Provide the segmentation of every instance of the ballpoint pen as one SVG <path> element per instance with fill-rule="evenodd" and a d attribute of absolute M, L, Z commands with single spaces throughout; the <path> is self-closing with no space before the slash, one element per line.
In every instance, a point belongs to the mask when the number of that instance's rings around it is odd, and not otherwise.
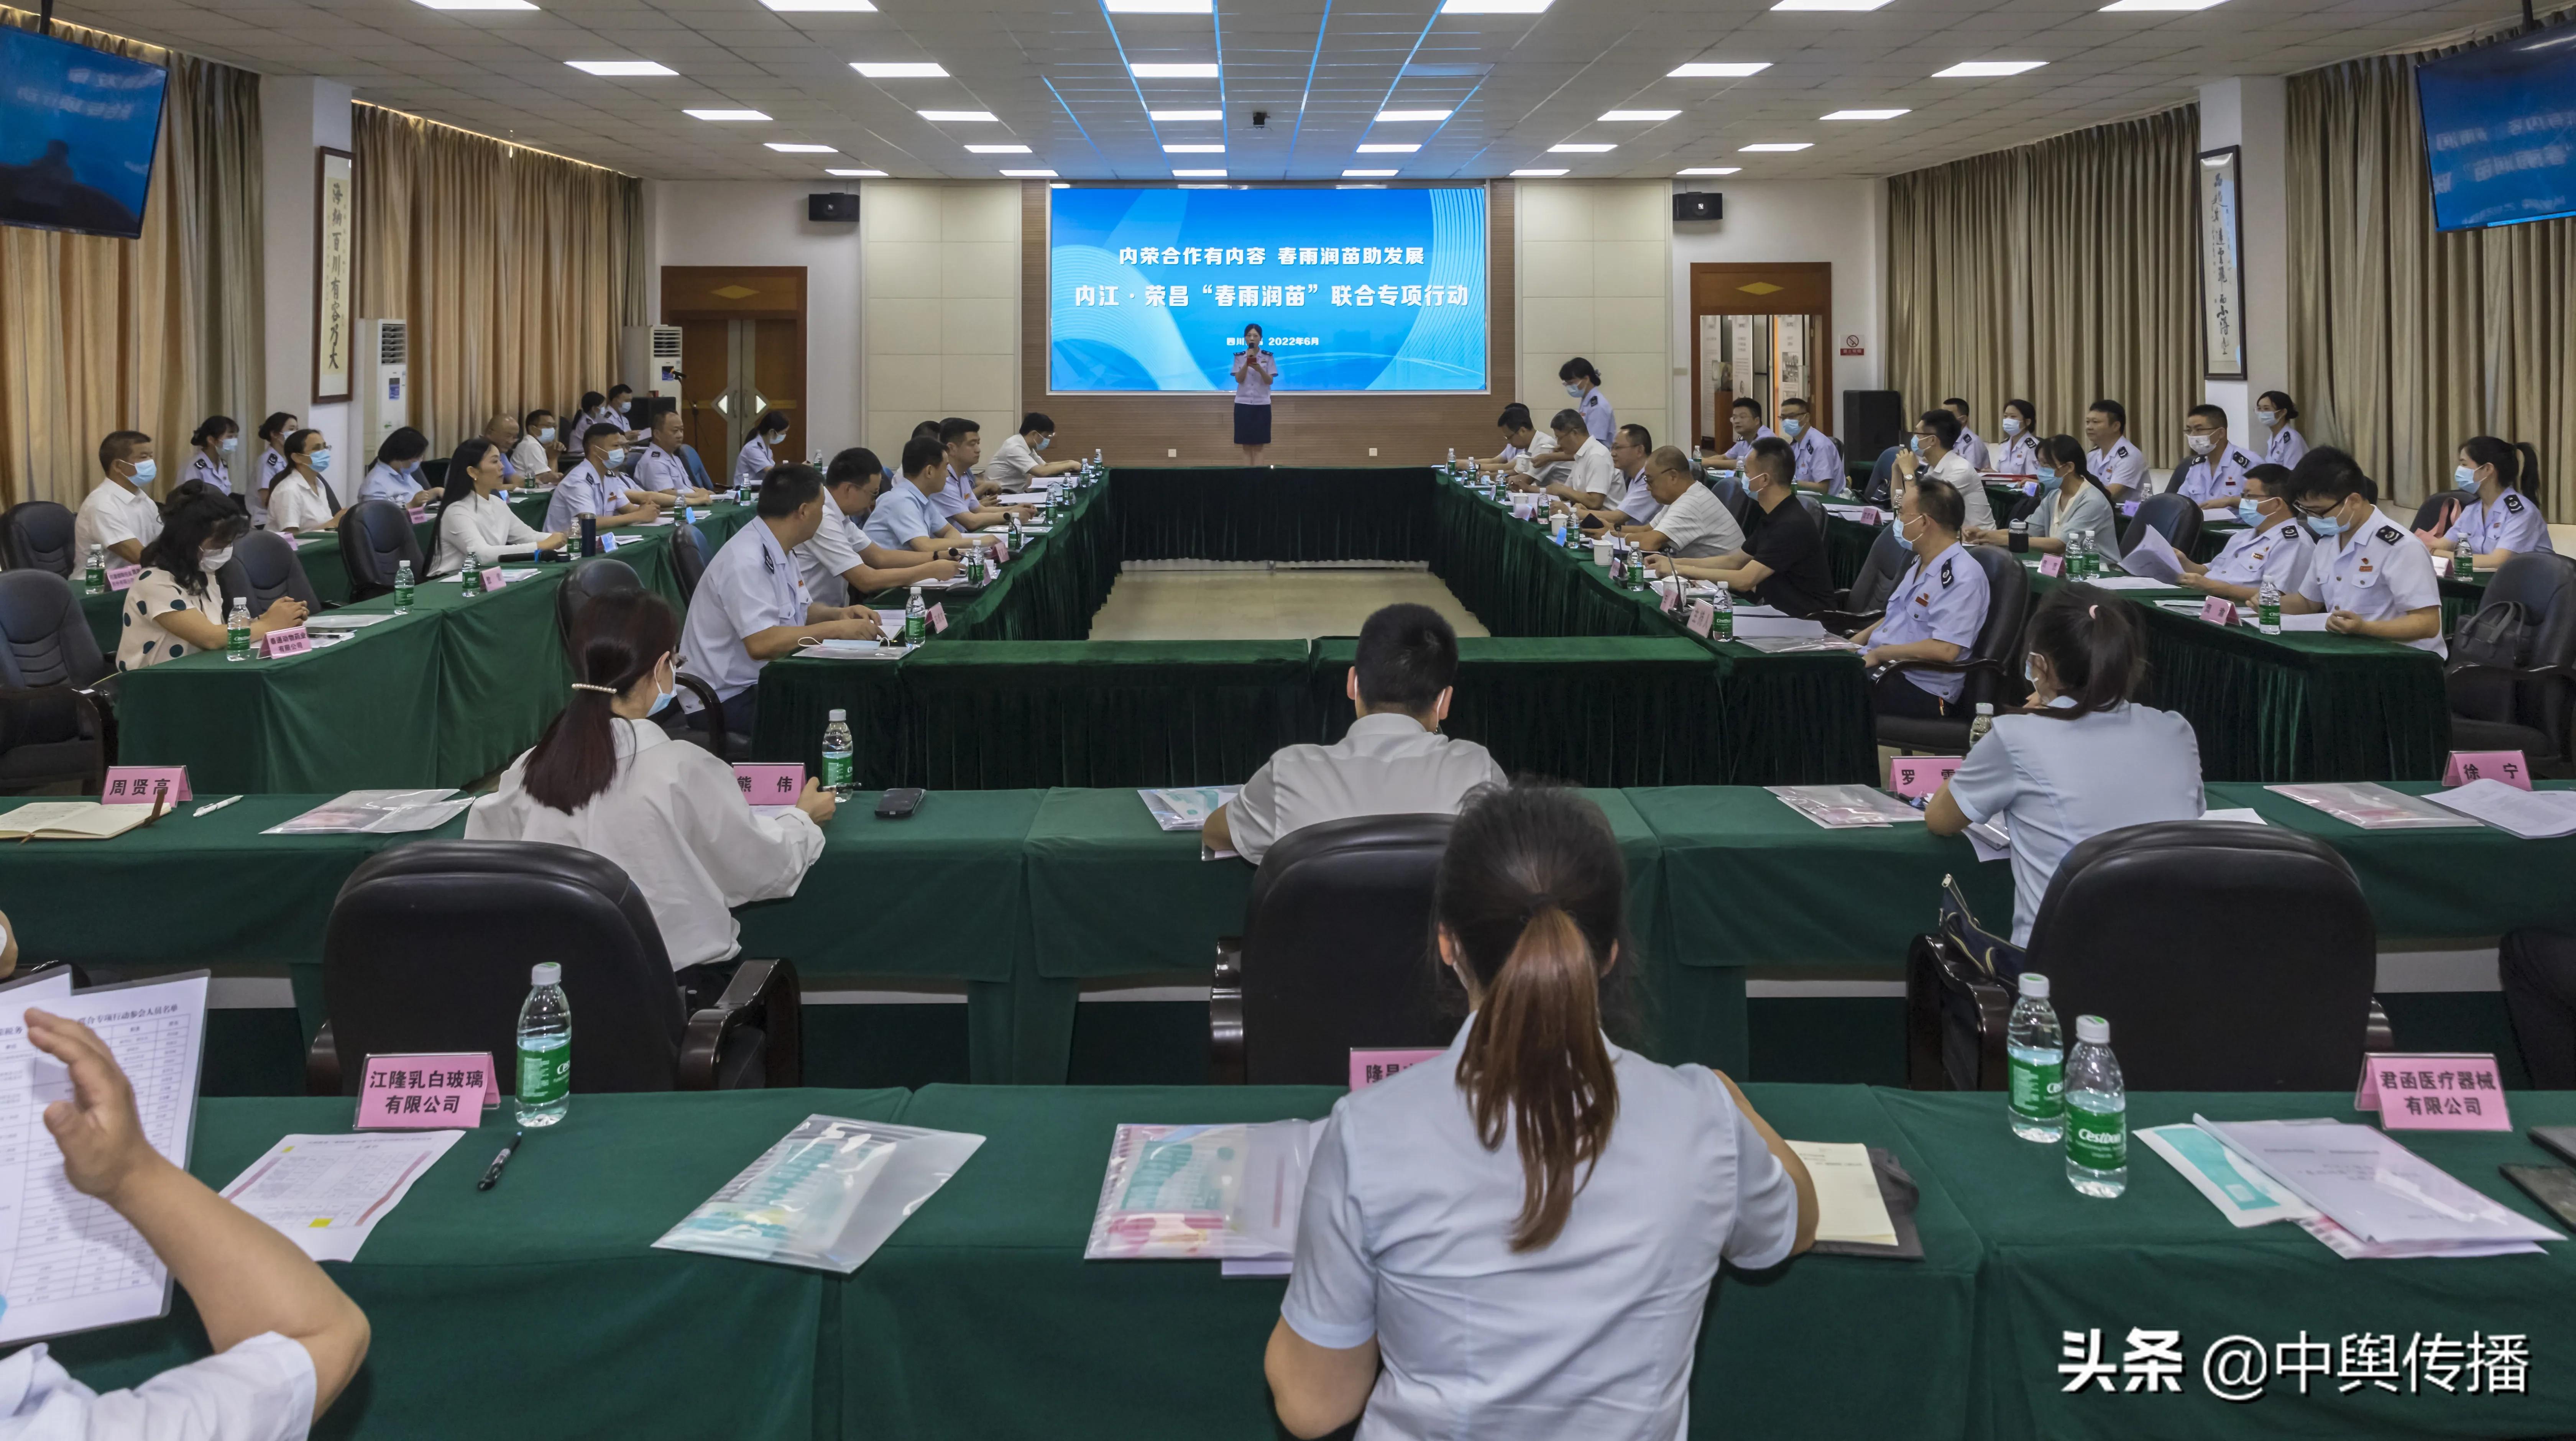
<path fill-rule="evenodd" d="M 191 814 L 193 818 L 200 818 L 231 805 L 243 798 L 237 794 L 232 796 L 197 807 Z"/>
<path fill-rule="evenodd" d="M 515 1132 L 512 1138 L 495 1157 L 477 1184 L 478 1191 L 486 1191 L 494 1187 L 501 1177 L 504 1167 L 520 1144 L 524 1141 L 525 1133 L 523 1129 Z"/>

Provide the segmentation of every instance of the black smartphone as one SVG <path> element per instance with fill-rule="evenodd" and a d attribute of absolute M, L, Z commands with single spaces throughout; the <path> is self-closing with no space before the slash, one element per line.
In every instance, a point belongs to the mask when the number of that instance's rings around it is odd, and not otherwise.
<path fill-rule="evenodd" d="M 874 812 L 877 817 L 890 819 L 909 818 L 915 814 L 927 793 L 921 788 L 890 788 L 882 793 Z"/>
<path fill-rule="evenodd" d="M 2526 1133 L 2533 1142 L 2572 1164 L 2576 1164 L 2576 1126 L 2533 1126 Z"/>
<path fill-rule="evenodd" d="M 2576 1170 L 2558 1166 L 2505 1164 L 2498 1167 L 2503 1175 L 2521 1188 L 2571 1232 L 2576 1232 Z"/>

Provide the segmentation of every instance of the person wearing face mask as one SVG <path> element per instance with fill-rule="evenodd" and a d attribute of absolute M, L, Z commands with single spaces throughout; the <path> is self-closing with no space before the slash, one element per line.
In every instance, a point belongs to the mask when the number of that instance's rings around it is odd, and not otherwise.
<path fill-rule="evenodd" d="M 1650 432 L 1643 425 L 1623 424 L 1615 434 L 1609 453 L 1616 478 L 1613 504 L 1593 516 L 1604 524 L 1627 531 L 1645 526 L 1665 504 L 1653 494 L 1647 475 L 1648 459 L 1655 449 Z"/>
<path fill-rule="evenodd" d="M 2293 469 L 2308 453 L 2308 444 L 2293 423 L 2300 412 L 2285 392 L 2274 390 L 2265 392 L 2256 401 L 2256 418 L 2259 426 L 2269 436 L 2264 457 L 2266 463 Z"/>
<path fill-rule="evenodd" d="M 2537 496 L 2538 465 L 2536 450 L 2527 443 L 2511 442 L 2490 436 L 2477 436 L 2464 443 L 2455 459 L 2455 485 L 2474 494 L 2457 512 L 2455 519 L 2441 535 L 2416 532 L 2434 555 L 2447 558 L 2462 547 L 2468 550 L 2477 569 L 2493 570 L 2516 554 L 2555 550 Z"/>
<path fill-rule="evenodd" d="M 1928 476 L 1906 487 L 1899 502 L 1898 533 L 1918 557 L 1891 593 L 1883 616 L 1853 638 L 1873 672 L 1872 705 L 1879 714 L 1935 719 L 1947 715 L 1962 695 L 1963 677 L 1956 673 L 1891 668 L 1895 662 L 1922 660 L 1945 665 L 1961 659 L 1975 642 L 1987 616 L 1991 591 L 1983 568 L 1960 547 L 1964 502 L 1956 487 Z M 1933 412 L 1954 423 L 1956 418 L 1944 410 Z"/>
<path fill-rule="evenodd" d="M 851 597 L 957 576 L 962 545 L 933 554 L 882 546 L 869 539 L 863 527 L 876 506 L 885 475 L 881 460 L 870 449 L 848 448 L 834 456 L 823 477 L 823 521 L 812 536 L 794 550 L 811 599 L 822 605 L 846 605 Z"/>
<path fill-rule="evenodd" d="M 628 386 L 621 383 L 612 385 L 606 399 L 606 419 L 627 427 L 625 438 L 630 445 L 640 444 L 648 438 L 648 428 L 639 424 L 633 390 Z"/>
<path fill-rule="evenodd" d="M 118 671 L 138 670 L 200 651 L 221 651 L 227 643 L 223 599 L 215 576 L 231 560 L 233 543 L 249 530 L 248 518 L 227 494 L 188 481 L 178 488 L 166 509 L 164 527 L 144 552 L 143 567 L 119 600 L 122 625 L 116 657 Z M 292 597 L 282 597 L 252 621 L 253 647 L 269 632 L 302 624 L 307 608 Z"/>
<path fill-rule="evenodd" d="M 539 489 L 554 484 L 561 478 L 555 468 L 560 451 L 557 420 L 553 413 L 542 409 L 529 411 L 521 420 L 521 434 L 508 455 L 514 472 L 513 483 Z"/>
<path fill-rule="evenodd" d="M 2130 826 L 2199 817 L 2204 810 L 2201 765 L 2195 735 L 2185 718 L 2131 700 L 2147 669 L 2144 638 L 2131 607 L 2110 591 L 2078 582 L 2057 591 L 2043 601 L 2030 622 L 2026 663 L 2033 691 L 2027 708 L 2001 715 L 1924 809 L 1928 830 L 1945 837 L 1995 817 L 2007 817 L 2015 898 L 2012 943 L 2024 946 L 2054 873 L 2070 850 L 2093 837 Z"/>
<path fill-rule="evenodd" d="M 1821 488 L 1828 495 L 1844 495 L 1849 485 L 1840 444 L 1811 423 L 1809 402 L 1799 397 L 1787 397 L 1779 403 L 1781 437 L 1789 443 L 1795 464 L 1794 484 Z"/>
<path fill-rule="evenodd" d="M 785 442 L 790 423 L 783 412 L 772 410 L 764 413 L 755 425 L 755 430 L 738 452 L 732 475 L 732 489 L 755 489 L 771 467 L 778 463 L 776 452 Z"/>
<path fill-rule="evenodd" d="M 533 841 L 579 848 L 604 857 L 622 868 L 653 912 L 678 983 L 694 1007 L 719 996 L 741 946 L 733 906 L 793 895 L 826 844 L 823 830 L 837 809 L 834 794 L 809 778 L 792 808 L 748 807 L 730 766 L 702 747 L 671 738 L 655 720 L 673 701 L 680 623 L 667 602 L 649 590 L 600 595 L 581 610 L 571 636 L 575 678 L 564 706 L 535 745 L 506 768 L 494 792 L 477 800 L 467 818 L 465 839 Z"/>
<path fill-rule="evenodd" d="M 689 607 L 683 648 L 692 674 L 707 679 L 723 709 L 722 724 L 729 733 L 753 734 L 760 672 L 767 662 L 820 639 L 879 639 L 879 617 L 872 607 L 823 605 L 812 600 L 793 552 L 819 531 L 830 503 L 823 494 L 823 475 L 810 466 L 792 462 L 775 465 L 761 483 L 756 520 L 727 541 L 708 564 Z M 702 707 L 693 695 L 683 706 L 694 712 Z"/>
<path fill-rule="evenodd" d="M 633 489 L 644 493 L 643 498 L 667 510 L 685 504 L 701 506 L 711 503 L 712 494 L 696 487 L 681 456 L 684 421 L 676 407 L 662 411 L 654 417 L 649 432 L 650 439 L 632 466 Z"/>
<path fill-rule="evenodd" d="M 460 444 L 450 459 L 430 574 L 443 575 L 461 571 L 469 554 L 481 568 L 562 548 L 567 538 L 561 533 L 540 533 L 522 522 L 498 493 L 506 482 L 499 445 L 480 437 Z"/>
<path fill-rule="evenodd" d="M 1080 459 L 1048 461 L 1041 458 L 1054 439 L 1055 423 L 1044 413 L 1032 412 L 1025 414 L 1017 432 L 999 444 L 994 454 L 984 461 L 982 474 L 986 481 L 996 483 L 1002 491 L 1024 492 L 1031 481 L 1072 473 L 1081 467 Z"/>
<path fill-rule="evenodd" d="M 1824 541 L 1814 518 L 1797 499 L 1794 458 L 1788 444 L 1776 438 L 1757 442 L 1744 464 L 1747 487 L 1755 508 L 1747 515 L 1739 550 L 1702 560 L 1649 557 L 1646 563 L 1656 576 L 1674 574 L 1714 581 L 1791 616 L 1803 618 L 1835 604 L 1836 593 Z"/>
<path fill-rule="evenodd" d="M 257 471 L 249 492 L 250 511 L 255 527 L 267 528 L 269 521 L 268 499 L 270 490 L 278 478 L 289 469 L 289 462 L 284 446 L 287 437 L 301 428 L 292 413 L 279 412 L 268 415 L 260 424 L 257 437 L 261 443 L 256 459 Z"/>
<path fill-rule="evenodd" d="M 2263 582 L 2270 581 L 2284 598 L 2300 588 L 2315 553 L 2313 538 L 2282 496 L 2290 471 L 2277 465 L 2259 464 L 2245 471 L 2243 492 L 2235 499 L 2236 517 L 2243 528 L 2231 536 L 2219 554 L 2205 564 L 2184 557 L 2178 585 L 2243 604 L 2255 603 Z"/>
<path fill-rule="evenodd" d="M 221 493 L 232 493 L 230 466 L 240 447 L 240 430 L 237 423 L 225 415 L 208 416 L 191 436 L 192 455 L 182 481 L 192 481 Z"/>
<path fill-rule="evenodd" d="M 2183 435 L 2190 458 L 2175 468 L 2168 479 L 2167 492 L 2186 496 L 2204 508 L 2232 507 L 2233 500 L 2242 490 L 2245 471 L 2258 463 L 2254 457 L 2229 441 L 2226 411 L 2215 404 L 2202 404 L 2189 409 Z"/>
<path fill-rule="evenodd" d="M 85 497 L 74 520 L 74 563 L 81 563 L 93 546 L 98 547 L 113 563 L 140 564 L 145 547 L 160 534 L 163 523 L 159 503 L 148 493 L 158 474 L 153 439 L 140 431 L 120 430 L 102 439 L 97 455 L 103 478 Z"/>
<path fill-rule="evenodd" d="M 1968 403 L 1964 398 L 1950 397 L 1943 400 L 1942 405 L 1956 416 L 1959 422 L 1959 438 L 1955 448 L 1971 469 L 1982 473 L 1988 468 L 1989 454 L 1986 442 L 1972 429 Z"/>
<path fill-rule="evenodd" d="M 325 478 L 333 457 L 321 433 L 315 429 L 294 430 L 284 442 L 288 465 L 270 489 L 270 529 L 282 533 L 335 530 L 347 511 Z"/>
<path fill-rule="evenodd" d="M 661 508 L 649 502 L 649 492 L 631 491 L 618 471 L 623 462 L 625 431 L 616 423 L 593 424 L 584 436 L 585 459 L 569 471 L 555 488 L 546 515 L 547 530 L 564 535 L 578 534 L 580 516 L 593 516 L 596 530 L 605 530 L 644 523 L 659 516 Z"/>
<path fill-rule="evenodd" d="M 2115 504 L 2144 498 L 2146 477 L 2146 458 L 2125 436 L 2126 411 L 2121 402 L 2105 398 L 2095 401 L 2087 410 L 2084 421 L 2085 439 L 2091 448 L 2086 455 L 2086 468 L 2099 478 Z"/>
<path fill-rule="evenodd" d="M 1610 399 L 1602 389 L 1602 379 L 1596 367 L 1588 359 L 1577 356 L 1560 365 L 1559 377 L 1568 396 L 1574 399 L 1586 433 L 1606 447 L 1618 425 Z"/>
<path fill-rule="evenodd" d="M 1965 507 L 1965 525 L 1976 530 L 1992 530 L 1997 527 L 1981 476 L 1954 448 L 1960 427 L 1955 413 L 1942 406 L 1922 412 L 1910 436 L 1907 449 L 1896 454 L 1893 472 L 1898 490 L 1926 477 L 1948 483 L 1960 496 Z"/>
<path fill-rule="evenodd" d="M 2298 589 L 2283 596 L 2285 613 L 2328 613 L 2327 628 L 2335 633 L 2369 635 L 2448 655 L 2441 629 L 2440 595 L 2431 557 L 2422 541 L 2381 517 L 2371 500 L 2375 489 L 2350 455 L 2334 447 L 2313 449 L 2286 481 L 2285 498 L 2316 538 L 2309 568 Z"/>
<path fill-rule="evenodd" d="M 2035 406 L 2029 401 L 2019 398 L 2007 401 L 2003 409 L 2001 424 L 2004 442 L 1993 454 L 1992 469 L 2000 474 L 2037 477 L 2047 472 L 2048 464 L 2040 449 L 2043 439 L 2037 431 Z"/>
<path fill-rule="evenodd" d="M 440 491 L 425 484 L 420 476 L 421 462 L 430 445 L 425 434 L 406 425 L 387 436 L 362 481 L 359 500 L 384 500 L 407 509 L 424 506 L 440 496 Z"/>
<path fill-rule="evenodd" d="M 2053 483 L 2027 517 L 2025 549 L 2041 553 L 2064 553 L 2070 536 L 2080 531 L 2107 539 L 2117 534 L 2117 516 L 2105 490 L 2084 465 L 2084 448 L 2071 436 L 2059 435 L 2037 445 L 2034 452 L 2048 468 Z M 1966 537 L 1970 544 L 2008 546 L 2013 538 L 2007 529 L 1972 527 Z"/>

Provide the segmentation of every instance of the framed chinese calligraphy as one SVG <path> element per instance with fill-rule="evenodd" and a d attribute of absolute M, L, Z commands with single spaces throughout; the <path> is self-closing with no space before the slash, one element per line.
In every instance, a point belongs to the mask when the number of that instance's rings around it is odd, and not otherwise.
<path fill-rule="evenodd" d="M 317 146 L 314 338 L 314 399 L 317 404 L 350 400 L 354 325 L 354 219 L 353 155 L 345 151 Z"/>
<path fill-rule="evenodd" d="M 2199 154 L 2197 215 L 2206 379 L 2243 380 L 2247 377 L 2244 325 L 2243 246 L 2240 195 L 2240 148 L 2229 146 Z"/>

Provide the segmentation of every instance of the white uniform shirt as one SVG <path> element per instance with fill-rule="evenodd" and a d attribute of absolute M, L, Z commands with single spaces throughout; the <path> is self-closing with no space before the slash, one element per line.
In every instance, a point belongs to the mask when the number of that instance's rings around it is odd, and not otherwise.
<path fill-rule="evenodd" d="M 2195 457 L 2186 468 L 2177 491 L 2205 507 L 2231 499 L 2243 492 L 2245 471 L 2260 462 L 2240 448 L 2231 443 L 2205 456 Z"/>
<path fill-rule="evenodd" d="M 145 567 L 119 599 L 122 623 L 115 660 L 118 671 L 137 670 L 192 654 L 190 647 L 160 624 L 160 618 L 172 612 L 191 611 L 220 629 L 225 623 L 223 598 L 212 575 L 207 576 L 200 591 L 183 591 L 173 574 L 156 567 Z"/>
<path fill-rule="evenodd" d="M 1707 558 L 1727 555 L 1745 548 L 1744 533 L 1721 498 L 1709 486 L 1695 482 L 1687 486 L 1678 499 L 1658 512 L 1650 525 L 1668 541 L 1665 554 L 1679 558 Z"/>
<path fill-rule="evenodd" d="M 525 483 L 546 472 L 549 468 L 543 444 L 533 433 L 525 433 L 509 454 L 508 460 L 513 472 L 511 479 Z"/>
<path fill-rule="evenodd" d="M 1971 429 L 1963 425 L 1960 430 L 1958 444 L 1952 449 L 1975 470 L 1982 472 L 1989 468 L 1989 449 L 1986 442 Z"/>
<path fill-rule="evenodd" d="M 773 627 L 806 625 L 811 601 L 797 564 L 782 548 L 768 523 L 756 519 L 727 542 L 710 561 L 688 609 L 682 644 L 685 670 L 709 682 L 720 700 L 726 700 L 756 684 L 763 662 L 753 659 L 743 644 L 745 637 Z"/>
<path fill-rule="evenodd" d="M 272 1331 L 242 1341 L 227 1351 L 161 1372 L 134 1389 L 97 1393 L 75 1379 L 38 1342 L 0 1360 L 0 1441 L 302 1441 L 309 1433 L 318 1385 L 310 1356 L 301 1343 Z"/>
<path fill-rule="evenodd" d="M 1735 439 L 1729 448 L 1723 452 L 1725 457 L 1740 460 L 1751 454 L 1753 441 L 1763 438 L 1774 438 L 1775 432 L 1766 425 L 1758 425 L 1753 437 Z"/>
<path fill-rule="evenodd" d="M 193 454 L 182 480 L 198 482 L 211 489 L 227 494 L 231 493 L 229 467 L 221 461 L 200 451 Z"/>
<path fill-rule="evenodd" d="M 1044 462 L 1023 436 L 1015 434 L 1006 438 L 984 462 L 981 473 L 984 480 L 1001 485 L 1007 492 L 1025 492 L 1031 484 L 1034 471 Z"/>
<path fill-rule="evenodd" d="M 327 528 L 339 508 L 326 482 L 307 477 L 300 471 L 288 470 L 274 482 L 270 493 L 269 508 L 271 528 L 283 532 Z"/>
<path fill-rule="evenodd" d="M 1482 783 L 1507 781 L 1507 776 L 1482 745 L 1447 737 L 1402 714 L 1378 713 L 1357 717 L 1343 740 L 1331 746 L 1304 744 L 1281 748 L 1252 777 L 1226 809 L 1234 849 L 1256 866 L 1281 837 L 1305 826 L 1366 815 L 1457 812 L 1468 792 Z"/>
<path fill-rule="evenodd" d="M 2025 433 L 2011 437 L 1994 454 L 1990 468 L 1997 473 L 2035 477 L 2045 474 L 2049 468 L 2040 461 L 2038 437 Z"/>
<path fill-rule="evenodd" d="M 1840 495 L 1848 492 L 1848 477 L 1839 443 L 1811 425 L 1806 425 L 1791 446 L 1796 468 L 1793 479 L 1797 483 L 1826 485 L 1830 494 Z"/>
<path fill-rule="evenodd" d="M 1541 431 L 1536 434 L 1530 447 L 1512 458 L 1512 468 L 1516 473 L 1530 477 L 1542 485 L 1563 483 L 1570 468 L 1570 458 L 1557 450 L 1553 432 Z"/>
<path fill-rule="evenodd" d="M 84 564 L 91 546 L 105 547 L 131 540 L 146 548 L 163 530 L 159 505 L 148 493 L 130 488 L 117 480 L 102 478 L 84 499 L 75 516 L 74 567 Z M 119 563 L 112 554 L 105 556 L 109 564 Z"/>
<path fill-rule="evenodd" d="M 2328 611 L 2347 610 L 2367 620 L 2393 620 L 2441 603 L 2438 583 L 2429 552 L 2420 540 L 2393 524 L 2372 524 L 2346 542 L 2343 537 L 2315 539 L 2307 574 L 2301 580 L 2299 592 Z M 2433 636 L 2403 643 L 2447 657 L 2447 644 L 2438 632 Z"/>
<path fill-rule="evenodd" d="M 1991 504 L 1982 477 L 1955 449 L 1918 473 L 1942 480 L 1958 490 L 1965 509 L 1964 527 L 1975 529 L 1997 529 Z"/>
<path fill-rule="evenodd" d="M 591 462 L 584 460 L 563 476 L 553 492 L 546 513 L 545 522 L 547 530 L 571 536 L 578 535 L 578 519 L 581 515 L 610 516 L 625 508 L 623 493 L 627 487 L 622 477 L 603 477 Z"/>
<path fill-rule="evenodd" d="M 814 603 L 837 606 L 848 604 L 850 599 L 846 572 L 862 564 L 862 548 L 867 542 L 859 526 L 850 520 L 840 508 L 830 486 L 821 489 L 824 514 L 814 537 L 796 547 L 794 551 L 807 592 Z"/>
<path fill-rule="evenodd" d="M 410 508 L 414 495 L 425 488 L 417 473 L 417 461 L 410 468 L 398 469 L 384 461 L 377 461 L 366 471 L 360 494 L 360 500 L 384 500 L 406 509 Z"/>
<path fill-rule="evenodd" d="M 1581 1184 L 1559 1236 L 1545 1248 L 1516 1254 L 1508 1246 L 1525 1194 L 1521 1160 L 1508 1132 L 1496 1150 L 1482 1145 L 1456 1071 L 1474 1018 L 1443 1055 L 1339 1101 L 1316 1142 L 1281 1319 L 1311 1344 L 1344 1350 L 1376 1337 L 1384 1363 L 1358 1427 L 1358 1441 L 1459 1437 L 1483 1441 L 1670 1441 L 1686 1434 L 1691 1373 L 1703 1314 L 1721 1262 L 1759 1271 L 1783 1262 L 1796 1240 L 1795 1185 L 1719 1079 L 1701 1066 L 1666 1067 L 1610 1046 L 1619 1113 L 1598 1162 L 1574 1173 Z"/>
<path fill-rule="evenodd" d="M 1884 616 L 1867 642 L 1871 648 L 1929 639 L 1951 642 L 1965 652 L 1972 650 L 1989 611 L 1990 587 L 1984 571 L 1964 545 L 1953 544 L 1928 565 L 1918 558 L 1907 570 L 1890 596 Z M 1955 702 L 1961 694 L 1965 677 L 1958 673 L 1914 670 L 1901 672 L 1913 685 L 1942 700 Z"/>
<path fill-rule="evenodd" d="M 1615 502 L 1625 491 L 1605 443 L 1597 439 L 1587 438 L 1572 456 L 1570 470 L 1563 482 L 1578 492 L 1600 494 Z"/>
<path fill-rule="evenodd" d="M 632 467 L 632 477 L 638 489 L 658 491 L 680 491 L 693 488 L 685 464 L 676 453 L 664 450 L 657 444 L 647 444 L 638 455 Z"/>
<path fill-rule="evenodd" d="M 807 815 L 792 808 L 751 808 L 730 766 L 696 745 L 674 741 L 652 721 L 612 720 L 621 765 L 609 787 L 569 815 L 534 800 L 525 791 L 526 752 L 510 765 L 493 793 L 476 801 L 467 820 L 466 839 L 528 840 L 577 847 L 608 858 L 623 869 L 650 905 L 673 969 L 731 958 L 739 952 L 739 927 L 729 908 L 792 895 L 825 846 L 825 835 Z"/>
<path fill-rule="evenodd" d="M 2468 547 L 2471 553 L 2482 555 L 2501 549 L 2517 554 L 2554 550 L 2546 520 L 2537 503 L 2516 491 L 2506 490 L 2494 503 L 2473 501 L 2464 506 L 2445 537 Z"/>
<path fill-rule="evenodd" d="M 2286 423 L 2275 431 L 2266 447 L 2265 462 L 2294 469 L 2310 448 L 2301 433 L 2292 425 Z"/>
<path fill-rule="evenodd" d="M 2202 778 L 2195 734 L 2181 715 L 2132 703 L 2065 721 L 2015 713 L 1997 716 L 1989 734 L 1972 748 L 1948 785 L 1953 800 L 1972 823 L 2007 815 L 2015 893 L 2012 942 L 2024 946 L 2051 880 L 2066 854 L 2086 839 L 2124 827 L 2160 821 L 2194 819 L 2203 813 Z M 2054 705 L 2070 708 L 2075 702 L 2062 696 Z"/>
<path fill-rule="evenodd" d="M 2230 537 L 2220 552 L 2207 564 L 2206 575 L 2210 580 L 2258 588 L 2267 578 L 2284 594 L 2301 591 L 2314 552 L 2313 537 L 2294 515 L 2268 527 L 2242 529 Z"/>
<path fill-rule="evenodd" d="M 2122 437 L 2106 449 L 2087 451 L 2086 469 L 2114 491 L 2127 490 L 2122 499 L 2133 500 L 2143 498 L 2146 479 L 2146 457 L 2132 444 Z"/>
<path fill-rule="evenodd" d="M 469 551 L 479 566 L 490 567 L 504 559 L 533 554 L 544 533 L 526 525 L 498 495 L 475 494 L 445 506 L 438 521 L 436 546 L 430 568 L 432 575 L 460 572 Z"/>
<path fill-rule="evenodd" d="M 738 453 L 732 476 L 732 487 L 755 489 L 760 485 L 763 476 L 776 462 L 770 448 L 756 433 L 746 441 Z"/>

